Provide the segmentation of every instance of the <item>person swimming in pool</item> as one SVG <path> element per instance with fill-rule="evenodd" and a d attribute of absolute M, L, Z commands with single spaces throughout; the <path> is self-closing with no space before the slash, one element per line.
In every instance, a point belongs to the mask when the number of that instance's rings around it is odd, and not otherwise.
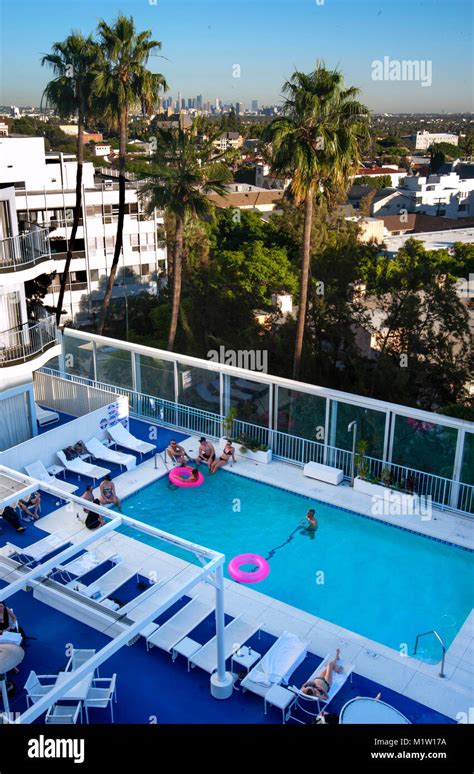
<path fill-rule="evenodd" d="M 332 676 L 334 672 L 341 673 L 343 670 L 341 666 L 336 665 L 340 655 L 340 649 L 337 648 L 334 658 L 330 660 L 325 668 L 311 680 L 305 682 L 301 689 L 303 694 L 327 701 L 332 683 Z"/>
<path fill-rule="evenodd" d="M 317 520 L 315 517 L 315 513 L 314 509 L 311 509 L 307 511 L 305 527 L 308 530 L 315 531 L 317 530 L 318 524 Z"/>

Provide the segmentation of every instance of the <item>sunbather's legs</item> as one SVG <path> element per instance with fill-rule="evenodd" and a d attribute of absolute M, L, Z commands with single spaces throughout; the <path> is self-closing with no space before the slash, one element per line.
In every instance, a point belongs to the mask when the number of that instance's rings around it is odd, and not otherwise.
<path fill-rule="evenodd" d="M 336 649 L 336 654 L 334 658 L 329 661 L 327 665 L 324 669 L 318 676 L 324 678 L 330 686 L 332 683 L 332 676 L 333 672 L 339 673 L 342 671 L 342 667 L 336 665 L 339 658 L 340 653 L 340 649 Z"/>

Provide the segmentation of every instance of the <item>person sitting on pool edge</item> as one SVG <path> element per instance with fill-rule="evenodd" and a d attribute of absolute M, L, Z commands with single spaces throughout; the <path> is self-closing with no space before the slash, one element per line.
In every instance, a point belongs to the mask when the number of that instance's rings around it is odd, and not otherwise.
<path fill-rule="evenodd" d="M 120 501 L 116 493 L 115 486 L 111 479 L 110 475 L 106 475 L 101 483 L 99 487 L 100 497 L 99 504 L 106 505 L 113 504 L 120 508 Z"/>
<path fill-rule="evenodd" d="M 301 689 L 304 694 L 310 696 L 321 699 L 326 701 L 329 697 L 329 693 L 332 682 L 332 676 L 333 672 L 340 673 L 343 671 L 341 666 L 336 666 L 336 663 L 339 659 L 340 653 L 340 649 L 337 647 L 335 657 L 329 661 L 326 667 L 314 678 L 304 683 Z"/>
<path fill-rule="evenodd" d="M 306 522 L 305 527 L 307 530 L 316 531 L 318 524 L 317 520 L 315 517 L 315 513 L 314 509 L 310 509 L 307 513 L 306 518 Z"/>
<path fill-rule="evenodd" d="M 175 439 L 171 439 L 170 443 L 167 449 L 167 453 L 173 462 L 183 466 L 187 463 L 186 462 L 191 460 L 191 459 L 183 447 L 178 444 Z"/>
<path fill-rule="evenodd" d="M 214 473 L 221 467 L 227 464 L 231 456 L 234 463 L 236 463 L 235 455 L 235 451 L 232 445 L 232 441 L 227 441 L 223 450 L 218 460 L 215 460 L 212 464 L 210 468 L 210 472 Z"/>
<path fill-rule="evenodd" d="M 202 462 L 208 465 L 210 470 L 212 464 L 215 460 L 216 456 L 215 449 L 211 442 L 207 441 L 205 437 L 200 437 L 200 445 L 198 451 L 198 455 L 195 460 L 196 465 L 198 465 Z"/>

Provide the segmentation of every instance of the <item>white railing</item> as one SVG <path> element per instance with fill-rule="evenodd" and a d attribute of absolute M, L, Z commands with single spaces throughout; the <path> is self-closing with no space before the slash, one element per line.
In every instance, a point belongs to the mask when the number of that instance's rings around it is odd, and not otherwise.
<path fill-rule="evenodd" d="M 39 321 L 30 321 L 18 327 L 0 333 L 0 366 L 11 366 L 29 360 L 58 343 L 56 336 L 57 329 L 54 314 Z"/>
<path fill-rule="evenodd" d="M 7 271 L 18 271 L 28 268 L 42 260 L 50 258 L 50 246 L 48 238 L 48 229 L 43 228 L 31 231 L 16 236 L 4 238 L 0 242 L 0 272 Z"/>
<path fill-rule="evenodd" d="M 188 406 L 114 385 L 87 378 L 43 368 L 43 373 L 128 397 L 130 414 L 141 419 L 147 419 L 181 431 L 216 439 L 222 436 L 231 437 L 235 441 L 250 440 L 271 450 L 273 458 L 292 464 L 301 466 L 311 461 L 342 469 L 346 480 L 351 479 L 352 452 L 347 450 L 234 418 L 231 427 L 227 427 L 224 415 Z M 430 497 L 433 504 L 441 509 L 474 516 L 474 485 L 463 483 L 408 467 L 366 456 L 369 474 L 379 483 L 384 479 L 388 487 L 392 486 L 402 491 Z M 387 480 L 387 470 L 391 476 Z"/>

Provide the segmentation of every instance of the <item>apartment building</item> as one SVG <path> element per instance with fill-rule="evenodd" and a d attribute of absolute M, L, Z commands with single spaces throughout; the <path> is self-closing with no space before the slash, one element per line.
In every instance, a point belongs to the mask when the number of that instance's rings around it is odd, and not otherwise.
<path fill-rule="evenodd" d="M 426 130 L 418 131 L 415 135 L 411 135 L 410 138 L 415 144 L 416 150 L 427 150 L 431 145 L 441 143 L 447 143 L 458 146 L 459 136 L 455 134 L 441 132 L 439 133 L 431 133 Z"/>
<path fill-rule="evenodd" d="M 409 213 L 417 213 L 455 219 L 468 217 L 474 214 L 474 177 L 461 177 L 456 170 L 445 174 L 437 174 L 426 177 L 418 176 L 408 176 L 404 178 L 401 185 L 392 191 L 388 192 L 386 196 L 372 203 L 372 214 L 380 216 L 398 214 L 402 209 Z"/>
<path fill-rule="evenodd" d="M 16 210 L 16 191 L 12 184 L 0 184 L 0 450 L 11 447 L 37 434 L 37 425 L 33 386 L 33 373 L 62 352 L 54 317 L 26 303 L 25 283 L 46 272 L 54 271 L 54 259 L 51 254 L 48 229 L 21 223 Z"/>
<path fill-rule="evenodd" d="M 56 306 L 72 226 L 75 200 L 75 187 L 77 163 L 74 154 L 45 153 L 43 138 L 0 138 L 0 182 L 14 185 L 16 209 L 21 228 L 29 228 L 32 224 L 46 229 L 54 262 L 51 270 L 56 272 L 44 301 L 45 305 Z M 70 319 L 76 324 L 91 320 L 100 309 L 113 257 L 118 213 L 118 182 L 95 175 L 93 164 L 87 161 L 83 167 L 83 201 L 73 260 L 66 288 L 63 320 Z M 142 291 L 154 292 L 166 273 L 166 248 L 158 233 L 163 226 L 163 216 L 156 212 L 147 214 L 147 203 L 137 182 L 128 182 L 126 188 L 126 210 L 123 235 L 123 245 L 117 278 L 112 297 L 125 299 Z"/>

